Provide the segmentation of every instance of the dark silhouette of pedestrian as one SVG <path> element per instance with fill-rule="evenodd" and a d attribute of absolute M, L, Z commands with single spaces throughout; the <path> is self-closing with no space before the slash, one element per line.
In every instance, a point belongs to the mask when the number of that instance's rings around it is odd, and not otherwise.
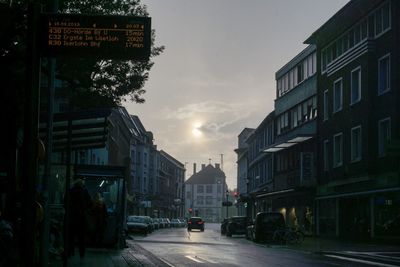
<path fill-rule="evenodd" d="M 93 206 L 93 214 L 95 226 L 94 235 L 94 241 L 96 246 L 101 246 L 103 241 L 104 232 L 106 227 L 107 221 L 107 210 L 106 205 L 100 193 L 98 192 L 97 192 L 94 197 Z"/>
<path fill-rule="evenodd" d="M 8 220 L 6 220 L 2 214 L 1 208 L 1 204 L 0 207 L 0 267 L 8 267 L 17 266 L 17 253 L 15 247 L 15 243 L 14 232 L 13 228 L 11 224 Z"/>
<path fill-rule="evenodd" d="M 67 253 L 68 257 L 74 256 L 75 245 L 76 241 L 78 243 L 79 253 L 81 259 L 83 259 L 85 255 L 85 249 L 86 247 L 85 240 L 87 229 L 87 221 L 86 217 L 92 205 L 91 198 L 86 188 L 82 179 L 76 179 L 70 189 L 69 194 L 69 200 L 68 229 L 68 246 Z"/>

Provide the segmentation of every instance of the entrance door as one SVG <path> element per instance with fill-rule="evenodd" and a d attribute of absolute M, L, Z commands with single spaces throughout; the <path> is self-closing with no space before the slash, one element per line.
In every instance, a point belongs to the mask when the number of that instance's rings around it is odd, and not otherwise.
<path fill-rule="evenodd" d="M 361 240 L 370 238 L 370 215 L 370 202 L 368 197 L 355 197 L 353 198 L 344 198 L 339 201 L 339 234 L 341 238 L 348 239 Z"/>

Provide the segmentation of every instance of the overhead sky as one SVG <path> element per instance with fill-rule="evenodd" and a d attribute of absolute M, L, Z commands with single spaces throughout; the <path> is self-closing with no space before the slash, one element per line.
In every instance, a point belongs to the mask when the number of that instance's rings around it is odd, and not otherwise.
<path fill-rule="evenodd" d="M 186 165 L 186 179 L 193 175 L 193 163 L 197 163 L 197 171 L 202 164 L 221 163 L 221 154 L 223 154 L 223 169 L 227 177 L 227 182 L 230 189 L 236 188 L 237 172 L 236 155 L 234 151 L 237 146 L 237 137 L 245 127 L 256 128 L 273 109 L 276 90 L 275 73 L 283 66 L 306 47 L 303 43 L 307 38 L 342 7 L 346 4 L 349 0 L 141 0 L 147 7 L 152 20 L 152 28 L 156 30 L 156 45 L 165 45 L 165 52 L 156 58 L 146 86 L 145 104 L 125 103 L 126 107 L 131 114 L 138 115 L 147 130 L 153 132 L 155 145 Z"/>

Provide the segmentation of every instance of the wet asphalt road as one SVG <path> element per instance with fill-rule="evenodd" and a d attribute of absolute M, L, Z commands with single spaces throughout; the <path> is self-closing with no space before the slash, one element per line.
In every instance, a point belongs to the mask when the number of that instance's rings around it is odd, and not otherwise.
<path fill-rule="evenodd" d="M 219 228 L 220 224 L 207 224 L 204 232 L 194 230 L 189 232 L 184 228 L 178 228 L 160 229 L 146 236 L 137 235 L 133 236 L 134 242 L 138 244 L 146 250 L 152 253 L 169 266 L 246 266 L 250 267 L 265 266 L 292 266 L 296 267 L 315 266 L 372 266 L 359 263 L 345 261 L 312 253 L 290 249 L 284 246 L 261 244 L 257 244 L 250 241 L 246 240 L 244 236 L 234 236 L 230 238 L 220 234 Z"/>

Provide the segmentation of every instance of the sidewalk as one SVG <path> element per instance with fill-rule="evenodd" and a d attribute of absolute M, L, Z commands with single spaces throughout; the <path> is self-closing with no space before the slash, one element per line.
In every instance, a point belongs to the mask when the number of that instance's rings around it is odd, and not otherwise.
<path fill-rule="evenodd" d="M 71 267 L 79 266 L 80 267 L 130 267 L 134 266 L 151 267 L 159 266 L 160 267 L 167 267 L 168 265 L 160 260 L 155 256 L 149 252 L 145 250 L 138 245 L 133 242 L 127 242 L 128 247 L 124 249 L 109 249 L 103 248 L 99 249 L 91 248 L 87 248 L 85 257 L 82 261 L 77 254 L 80 254 L 76 252 L 74 256 L 68 260 L 68 266 Z M 48 265 L 51 267 L 62 267 L 63 265 L 61 259 L 59 259 Z"/>
<path fill-rule="evenodd" d="M 400 252 L 400 245 L 395 245 L 385 244 L 374 242 L 362 242 L 350 241 L 337 239 L 333 239 L 310 237 L 306 237 L 303 243 L 298 245 L 292 245 L 287 247 L 294 249 L 308 251 L 312 253 L 317 253 L 325 251 L 347 251 L 370 252 L 382 251 L 385 252 Z"/>

